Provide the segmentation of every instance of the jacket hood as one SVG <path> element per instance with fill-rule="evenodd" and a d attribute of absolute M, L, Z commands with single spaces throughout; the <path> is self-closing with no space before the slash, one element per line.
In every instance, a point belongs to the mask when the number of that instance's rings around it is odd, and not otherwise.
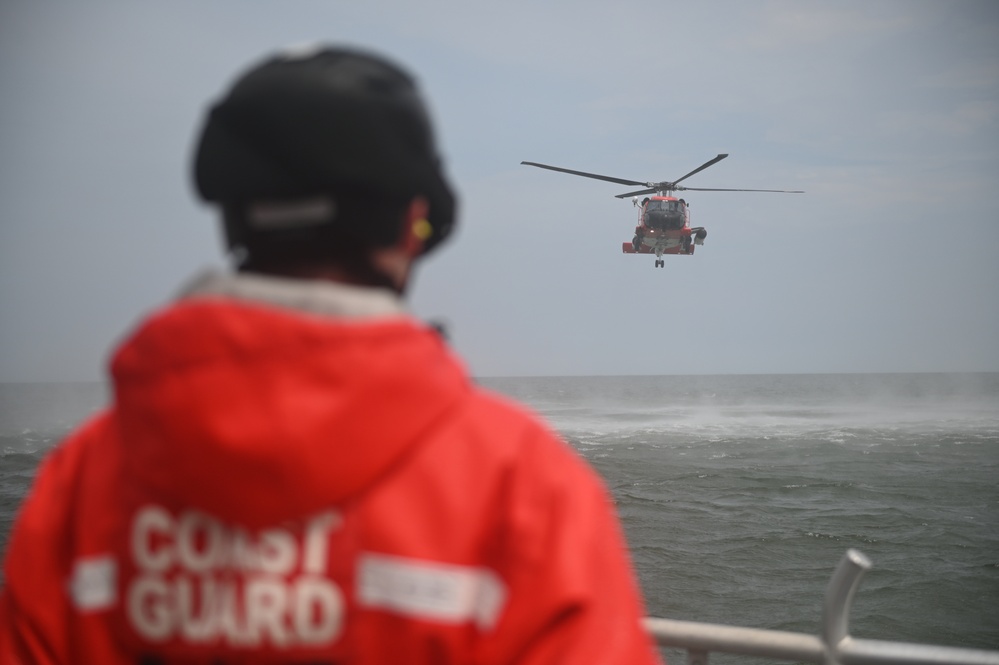
<path fill-rule="evenodd" d="M 148 492 L 195 507 L 232 522 L 258 527 L 300 517 L 348 501 L 371 486 L 425 441 L 431 429 L 470 392 L 466 373 L 435 331 L 406 315 L 394 295 L 385 290 L 263 277 L 209 275 L 195 283 L 179 301 L 148 319 L 117 351 L 111 364 L 116 394 L 115 417 L 121 433 L 129 477 Z"/>

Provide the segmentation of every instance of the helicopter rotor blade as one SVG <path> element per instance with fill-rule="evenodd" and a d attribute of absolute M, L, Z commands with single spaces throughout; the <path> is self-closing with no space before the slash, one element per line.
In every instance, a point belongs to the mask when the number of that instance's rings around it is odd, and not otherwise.
<path fill-rule="evenodd" d="M 761 192 L 784 193 L 806 193 L 802 190 L 783 190 L 761 189 L 736 189 L 714 188 L 679 187 L 678 190 L 687 191 L 722 191 L 745 192 Z"/>
<path fill-rule="evenodd" d="M 708 161 L 692 171 L 683 176 L 677 180 L 672 182 L 674 186 L 678 183 L 716 163 L 728 157 L 727 153 L 717 155 L 715 158 Z"/>
<path fill-rule="evenodd" d="M 545 169 L 586 177 L 624 185 L 651 185 L 649 183 L 642 181 L 629 180 L 596 174 L 567 169 L 543 164 L 526 161 L 522 161 L 521 165 L 529 165 Z"/>
<path fill-rule="evenodd" d="M 634 196 L 638 196 L 646 194 L 655 194 L 659 193 L 660 189 L 655 188 L 651 188 L 618 195 L 614 195 L 618 198 L 625 198 Z"/>

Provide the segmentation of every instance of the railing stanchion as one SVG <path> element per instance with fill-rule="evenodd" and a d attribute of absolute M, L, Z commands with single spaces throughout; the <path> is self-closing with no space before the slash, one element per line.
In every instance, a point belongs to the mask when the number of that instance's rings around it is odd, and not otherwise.
<path fill-rule="evenodd" d="M 826 650 L 825 660 L 827 665 L 840 665 L 839 646 L 842 641 L 849 636 L 849 614 L 853 597 L 863 576 L 872 566 L 871 562 L 861 551 L 850 548 L 842 557 L 833 574 L 827 587 L 823 605 L 821 638 Z"/>

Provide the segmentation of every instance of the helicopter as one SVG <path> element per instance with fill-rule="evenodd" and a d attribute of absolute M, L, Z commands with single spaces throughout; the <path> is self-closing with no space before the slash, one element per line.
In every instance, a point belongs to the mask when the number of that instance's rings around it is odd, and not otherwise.
<path fill-rule="evenodd" d="M 805 193 L 801 190 L 739 189 L 701 188 L 680 186 L 680 182 L 726 158 L 728 153 L 718 155 L 675 181 L 645 182 L 618 178 L 526 161 L 520 164 L 626 185 L 641 186 L 640 190 L 617 195 L 617 198 L 633 197 L 633 205 L 640 208 L 638 223 L 632 241 L 621 244 L 623 252 L 629 254 L 656 254 L 655 268 L 665 267 L 664 254 L 693 255 L 695 245 L 703 245 L 707 232 L 704 227 L 690 227 L 689 205 L 684 199 L 671 196 L 676 191 L 726 191 L 792 193 Z M 639 202 L 638 196 L 651 195 L 644 198 Z"/>

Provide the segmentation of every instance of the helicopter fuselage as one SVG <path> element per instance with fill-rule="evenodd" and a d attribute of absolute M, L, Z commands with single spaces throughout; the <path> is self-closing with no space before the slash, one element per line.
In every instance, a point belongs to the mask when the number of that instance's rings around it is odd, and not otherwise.
<path fill-rule="evenodd" d="M 659 259 L 663 254 L 693 255 L 695 245 L 702 244 L 707 232 L 702 228 L 691 228 L 690 224 L 689 209 L 684 200 L 667 196 L 655 196 L 644 199 L 640 205 L 635 201 L 639 209 L 639 217 L 633 240 L 622 244 L 623 253 L 655 254 Z"/>

